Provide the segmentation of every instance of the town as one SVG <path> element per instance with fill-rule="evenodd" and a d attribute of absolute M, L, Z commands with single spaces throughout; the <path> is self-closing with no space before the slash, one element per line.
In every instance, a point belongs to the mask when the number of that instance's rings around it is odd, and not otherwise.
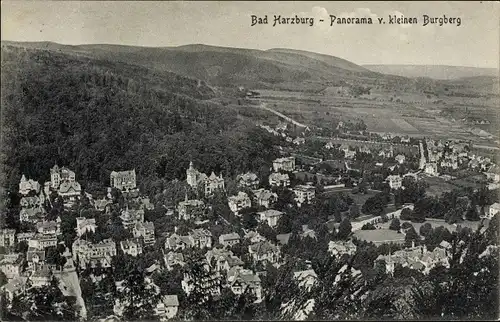
<path fill-rule="evenodd" d="M 8 218 L 0 233 L 2 285 L 1 290 L 8 310 L 20 312 L 42 290 L 60 289 L 63 295 L 74 298 L 75 318 L 98 317 L 105 320 L 200 318 L 202 303 L 213 303 L 213 298 L 235 298 L 245 296 L 246 305 L 261 305 L 283 273 L 306 300 L 300 305 L 295 298 L 281 304 L 280 311 L 291 319 L 305 319 L 314 305 L 313 289 L 318 287 L 318 270 L 327 258 L 351 258 L 356 262 L 344 265 L 335 275 L 336 283 L 349 268 L 351 279 L 382 267 L 382 274 L 392 276 L 404 269 L 427 275 L 438 266 L 451 267 L 453 234 L 476 231 L 485 232 L 500 210 L 498 199 L 499 176 L 496 164 L 491 159 L 474 153 L 470 143 L 455 141 L 400 139 L 394 144 L 389 134 L 376 141 L 330 139 L 311 156 L 305 156 L 318 142 L 309 128 L 293 139 L 292 123 L 280 123 L 275 127 L 263 126 L 265 130 L 283 139 L 282 151 L 289 155 L 274 159 L 265 177 L 247 171 L 229 179 L 221 173 L 202 174 L 191 160 L 183 177 L 170 183 L 175 192 L 164 204 L 159 196 L 147 196 L 140 191 L 135 169 L 117 169 L 109 174 L 109 187 L 100 194 L 89 194 L 78 182 L 78 174 L 65 166 L 54 165 L 50 170 L 50 181 L 44 182 L 21 175 L 19 189 L 11 199 L 19 203 L 10 206 L 18 218 Z M 436 179 L 449 183 L 464 171 L 482 179 L 477 188 L 453 189 L 436 196 L 428 189 Z M 359 253 L 369 249 L 373 252 L 371 259 L 360 261 Z M 57 312 L 64 316 L 70 305 L 61 300 Z M 487 256 L 494 244 L 490 244 L 479 257 Z"/>

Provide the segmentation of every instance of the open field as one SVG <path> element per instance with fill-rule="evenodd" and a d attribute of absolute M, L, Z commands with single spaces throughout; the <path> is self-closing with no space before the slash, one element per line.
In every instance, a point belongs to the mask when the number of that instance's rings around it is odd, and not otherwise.
<path fill-rule="evenodd" d="M 426 190 L 426 194 L 433 196 L 439 196 L 445 192 L 447 192 L 457 188 L 456 186 L 441 178 L 437 177 L 434 177 L 426 176 L 421 179 L 430 185 L 429 186 Z"/>
<path fill-rule="evenodd" d="M 394 93 L 379 91 L 363 97 L 355 98 L 340 95 L 335 91 L 324 90 L 320 93 L 295 91 L 265 90 L 258 90 L 262 96 L 259 101 L 267 103 L 269 107 L 297 121 L 307 125 L 326 126 L 340 120 L 363 120 L 369 132 L 384 133 L 390 132 L 399 135 L 406 135 L 416 137 L 452 138 L 470 140 L 486 145 L 494 146 L 495 144 L 490 140 L 485 139 L 471 133 L 471 126 L 458 121 L 458 117 L 453 118 L 442 115 L 443 108 L 454 109 L 457 104 L 465 104 L 456 97 L 445 96 L 428 98 L 420 93 Z M 489 106 L 495 102 L 484 98 L 463 98 L 468 104 L 470 113 L 476 109 L 489 113 L 495 107 Z M 436 104 L 436 99 L 443 102 Z"/>
<path fill-rule="evenodd" d="M 372 242 L 376 244 L 389 243 L 404 243 L 405 239 L 405 235 L 403 233 L 399 233 L 393 230 L 385 229 L 377 229 L 375 230 L 359 230 L 354 232 L 354 236 L 360 240 L 364 240 L 368 242 Z"/>

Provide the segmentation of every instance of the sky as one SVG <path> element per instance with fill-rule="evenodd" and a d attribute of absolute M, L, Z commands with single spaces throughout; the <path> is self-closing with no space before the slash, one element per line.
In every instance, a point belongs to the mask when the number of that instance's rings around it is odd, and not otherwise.
<path fill-rule="evenodd" d="M 65 44 L 116 44 L 157 47 L 199 44 L 267 50 L 271 48 L 289 48 L 311 51 L 340 57 L 358 64 L 391 64 L 448 65 L 498 68 L 499 58 L 500 20 L 500 1 L 468 2 L 374 2 L 370 1 L 334 2 L 228 2 L 209 1 L 205 2 L 88 1 L 1 1 L 1 40 L 22 41 L 49 41 Z M 371 17 L 374 25 L 330 25 L 330 14 L 339 17 Z M 272 26 L 275 14 L 285 17 L 311 17 L 315 19 L 315 25 L 282 25 Z M 423 15 L 434 17 L 460 17 L 461 25 L 423 25 Z M 388 15 L 394 15 L 418 18 L 418 25 L 389 24 Z M 260 17 L 268 16 L 269 25 L 251 25 L 251 14 Z M 386 20 L 387 24 L 378 24 L 378 18 Z M 318 19 L 325 19 L 321 24 Z"/>

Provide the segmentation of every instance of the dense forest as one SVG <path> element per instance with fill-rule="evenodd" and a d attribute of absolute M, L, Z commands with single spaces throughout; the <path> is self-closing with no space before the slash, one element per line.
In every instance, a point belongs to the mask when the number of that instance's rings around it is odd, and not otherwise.
<path fill-rule="evenodd" d="M 139 180 L 150 180 L 182 178 L 191 159 L 202 172 L 223 172 L 224 176 L 251 170 L 257 170 L 279 155 L 275 147 L 279 140 L 262 130 L 237 118 L 236 112 L 208 101 L 215 94 L 206 84 L 171 73 L 157 73 L 143 67 L 109 62 L 49 51 L 8 46 L 2 46 L 2 172 L 5 177 L 1 180 L 5 188 L 16 189 L 21 173 L 42 183 L 49 178 L 49 169 L 55 164 L 68 166 L 76 172 L 77 178 L 85 187 L 91 185 L 101 187 L 108 184 L 110 171 L 136 168 Z"/>

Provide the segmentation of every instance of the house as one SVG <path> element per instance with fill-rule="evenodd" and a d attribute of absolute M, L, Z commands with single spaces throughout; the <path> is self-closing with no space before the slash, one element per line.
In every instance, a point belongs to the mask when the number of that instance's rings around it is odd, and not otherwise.
<path fill-rule="evenodd" d="M 133 236 L 136 238 L 142 237 L 145 245 L 151 245 L 155 243 L 155 230 L 153 222 L 137 222 L 134 227 L 133 230 Z"/>
<path fill-rule="evenodd" d="M 101 266 L 106 268 L 111 266 L 111 261 L 112 257 L 116 256 L 116 244 L 113 240 L 109 239 L 104 240 L 98 243 L 93 243 L 80 239 L 76 239 L 72 246 L 73 261 L 78 262 L 79 260 L 80 268 L 85 269 L 87 264 L 89 264 L 93 267 L 99 262 Z"/>
<path fill-rule="evenodd" d="M 150 198 L 144 197 L 140 198 L 139 197 L 140 206 L 143 208 L 141 209 L 152 210 L 154 209 L 154 205 L 151 203 Z"/>
<path fill-rule="evenodd" d="M 36 235 L 35 234 L 34 232 L 27 232 L 25 233 L 17 233 L 16 236 L 17 242 L 19 243 L 24 241 L 27 242 Z"/>
<path fill-rule="evenodd" d="M 97 210 L 102 211 L 109 212 L 113 203 L 110 199 L 102 198 L 104 199 L 96 200 L 94 202 L 94 206 Z"/>
<path fill-rule="evenodd" d="M 164 255 L 164 257 L 165 267 L 170 271 L 174 269 L 174 266 L 178 265 L 182 267 L 185 265 L 184 258 L 182 253 L 173 252 L 171 251 Z"/>
<path fill-rule="evenodd" d="M 228 203 L 229 207 L 233 213 L 238 214 L 238 212 L 242 209 L 251 207 L 251 201 L 248 195 L 244 192 L 240 192 L 235 196 L 230 196 L 228 199 Z"/>
<path fill-rule="evenodd" d="M 350 255 L 354 255 L 356 251 L 357 248 L 355 244 L 350 240 L 346 242 L 344 241 L 330 241 L 328 245 L 328 252 L 333 256 L 341 256 L 345 254 Z"/>
<path fill-rule="evenodd" d="M 29 278 L 30 282 L 31 280 L 32 287 L 41 287 L 50 285 L 50 282 L 52 277 L 52 273 L 48 265 L 42 265 L 38 268 L 37 268 Z"/>
<path fill-rule="evenodd" d="M 110 175 L 110 183 L 111 187 L 115 188 L 121 191 L 125 191 L 134 190 L 136 189 L 136 173 L 134 168 L 133 170 L 123 171 L 112 171 Z"/>
<path fill-rule="evenodd" d="M 48 235 L 50 234 L 46 234 L 36 233 L 28 242 L 28 246 L 39 250 L 43 250 L 48 247 L 58 246 L 57 245 L 57 236 L 54 234 Z"/>
<path fill-rule="evenodd" d="M 24 196 L 28 195 L 30 191 L 34 191 L 39 194 L 40 189 L 40 185 L 37 181 L 30 179 L 27 180 L 24 174 L 23 174 L 20 181 L 19 186 L 19 194 L 23 195 Z"/>
<path fill-rule="evenodd" d="M 249 252 L 252 257 L 254 261 L 269 262 L 273 264 L 278 263 L 280 255 L 280 251 L 278 247 L 272 244 L 268 241 L 264 241 L 250 245 L 249 246 Z"/>
<path fill-rule="evenodd" d="M 236 233 L 230 233 L 228 234 L 223 234 L 219 236 L 219 242 L 221 245 L 230 247 L 240 242 L 240 236 Z"/>
<path fill-rule="evenodd" d="M 289 241 L 291 234 L 292 233 L 288 233 L 286 234 L 279 234 L 276 236 L 277 240 L 280 245 L 287 245 Z"/>
<path fill-rule="evenodd" d="M 274 227 L 276 226 L 278 221 L 281 217 L 283 214 L 283 212 L 271 209 L 267 209 L 267 210 L 260 212 L 257 213 L 258 217 L 258 220 L 262 222 L 266 222 L 270 227 Z"/>
<path fill-rule="evenodd" d="M 294 192 L 295 196 L 294 200 L 296 201 L 299 206 L 305 203 L 310 203 L 315 197 L 315 187 L 310 185 L 297 185 L 291 190 Z"/>
<path fill-rule="evenodd" d="M 216 191 L 225 189 L 225 183 L 221 173 L 217 177 L 213 171 L 210 176 L 205 179 L 205 196 L 209 196 L 213 195 Z"/>
<path fill-rule="evenodd" d="M 144 222 L 144 210 L 142 209 L 129 209 L 127 204 L 126 209 L 122 211 L 122 213 L 120 217 L 122 221 L 122 223 L 125 229 L 131 229 L 137 224 L 135 223 L 140 223 Z"/>
<path fill-rule="evenodd" d="M 302 225 L 302 233 L 300 235 L 301 238 L 309 237 L 315 239 L 316 239 L 316 235 L 315 231 L 309 228 L 308 225 Z"/>
<path fill-rule="evenodd" d="M 21 223 L 22 222 L 28 222 L 35 223 L 44 218 L 45 213 L 45 209 L 41 207 L 36 207 L 38 208 L 22 208 L 19 214 Z"/>
<path fill-rule="evenodd" d="M 392 145 L 388 148 L 390 149 L 382 149 L 379 153 L 378 155 L 383 157 L 386 158 L 392 158 L 394 154 L 393 148 Z"/>
<path fill-rule="evenodd" d="M 261 281 L 260 277 L 251 270 L 239 268 L 235 267 L 230 270 L 227 275 L 227 284 L 235 295 L 240 295 L 249 290 L 256 298 L 255 303 L 260 303 L 262 300 L 262 292 Z"/>
<path fill-rule="evenodd" d="M 291 142 L 294 143 L 296 145 L 306 144 L 305 143 L 305 138 L 302 138 L 298 137 L 296 138 Z"/>
<path fill-rule="evenodd" d="M 212 268 L 219 272 L 220 271 L 228 271 L 235 267 L 242 268 L 244 264 L 241 259 L 234 255 L 232 251 L 216 248 L 210 250 L 205 254 L 207 262 L 210 266 Z"/>
<path fill-rule="evenodd" d="M 211 248 L 212 246 L 212 234 L 209 230 L 201 228 L 199 229 L 195 229 L 190 232 L 189 235 L 192 238 L 194 246 L 195 247 L 203 249 L 204 248 Z"/>
<path fill-rule="evenodd" d="M 486 215 L 486 218 L 491 219 L 497 214 L 500 212 L 500 203 L 494 203 L 488 207 L 488 210 L 485 215 Z"/>
<path fill-rule="evenodd" d="M 37 232 L 44 235 L 59 235 L 60 233 L 60 218 L 59 216 L 57 221 L 46 221 L 44 220 L 40 222 L 37 222 L 36 227 Z"/>
<path fill-rule="evenodd" d="M 62 197 L 65 203 L 70 204 L 76 201 L 81 195 L 81 187 L 79 183 L 75 181 L 65 181 L 60 184 L 58 191 L 58 194 Z"/>
<path fill-rule="evenodd" d="M 271 173 L 269 177 L 269 184 L 272 186 L 280 186 L 285 187 L 290 186 L 290 180 L 288 174 L 284 173 L 286 174 L 276 173 L 278 172 L 274 173 Z"/>
<path fill-rule="evenodd" d="M 241 175 L 237 175 L 236 179 L 238 187 L 247 187 L 253 189 L 257 188 L 259 184 L 259 180 L 256 174 L 249 172 L 246 173 Z"/>
<path fill-rule="evenodd" d="M 400 154 L 399 154 L 395 157 L 395 161 L 399 163 L 399 164 L 403 164 L 404 163 L 406 158 L 405 157 L 404 155 Z"/>
<path fill-rule="evenodd" d="M 343 144 L 340 146 L 340 150 L 344 152 L 344 157 L 347 159 L 353 159 L 356 155 L 356 151 L 349 149 L 351 148 L 347 145 Z"/>
<path fill-rule="evenodd" d="M 120 247 L 124 254 L 127 254 L 131 256 L 135 257 L 142 253 L 142 251 L 143 251 L 141 242 L 138 238 L 135 238 L 126 240 L 120 242 Z"/>
<path fill-rule="evenodd" d="M 28 250 L 26 254 L 27 264 L 28 264 L 28 268 L 33 271 L 37 267 L 45 263 L 45 252 L 44 250 L 40 250 L 33 248 L 28 248 Z"/>
<path fill-rule="evenodd" d="M 189 167 L 186 171 L 187 182 L 192 188 L 196 188 L 200 185 L 203 184 L 207 176 L 204 174 L 195 169 L 193 165 L 193 164 L 192 160 L 189 165 Z"/>
<path fill-rule="evenodd" d="M 388 182 L 390 188 L 393 189 L 400 189 L 402 186 L 402 177 L 398 175 L 390 175 L 386 178 L 386 182 Z"/>
<path fill-rule="evenodd" d="M 407 267 L 418 270 L 427 275 L 433 267 L 441 266 L 449 267 L 448 250 L 438 247 L 437 247 L 431 252 L 427 250 L 426 245 L 414 247 L 398 251 L 392 254 L 386 255 L 379 255 L 375 261 L 376 262 L 381 261 L 385 261 L 386 271 L 391 274 L 394 272 L 396 264 L 399 264 L 403 267 Z"/>
<path fill-rule="evenodd" d="M 6 284 L 1 287 L 0 290 L 3 294 L 5 294 L 8 302 L 11 303 L 14 298 L 14 297 L 24 293 L 26 290 L 26 286 L 28 278 L 23 276 L 22 276 L 15 278 L 10 281 Z"/>
<path fill-rule="evenodd" d="M 14 246 L 15 240 L 16 229 L 6 229 L 5 228 L 0 230 L 0 247 L 7 247 Z"/>
<path fill-rule="evenodd" d="M 165 295 L 163 296 L 162 296 L 160 301 L 156 307 L 155 311 L 156 315 L 160 317 L 160 321 L 174 318 L 176 316 L 178 311 L 179 303 L 177 295 Z"/>
<path fill-rule="evenodd" d="M 430 162 L 432 163 L 426 163 L 425 165 L 424 172 L 429 175 L 432 176 L 437 176 L 439 175 L 437 167 L 437 164 L 434 162 Z"/>
<path fill-rule="evenodd" d="M 293 273 L 294 281 L 295 279 L 298 283 L 299 287 L 304 288 L 309 291 L 310 291 L 312 287 L 316 284 L 317 280 L 317 275 L 313 269 L 307 269 L 309 270 L 298 271 Z"/>
<path fill-rule="evenodd" d="M 41 198 L 37 196 L 33 196 L 27 197 L 29 196 L 25 196 L 21 198 L 20 203 L 21 208 L 34 208 L 41 207 L 43 203 L 41 200 Z M 43 196 L 43 193 L 41 193 L 40 196 Z"/>
<path fill-rule="evenodd" d="M 77 225 L 76 230 L 78 238 L 79 237 L 80 237 L 85 234 L 85 233 L 90 232 L 94 233 L 97 227 L 95 218 L 88 219 L 84 217 L 78 217 L 77 219 L 76 217 Z"/>
<path fill-rule="evenodd" d="M 249 231 L 245 233 L 244 239 L 248 240 L 251 244 L 256 243 L 267 240 L 257 232 L 255 231 Z"/>
<path fill-rule="evenodd" d="M 10 254 L 4 255 L 4 256 L 0 261 L 0 271 L 2 271 L 9 280 L 12 279 L 20 277 L 22 272 L 23 262 L 24 260 L 20 253 L 13 253 L 15 254 Z"/>
<path fill-rule="evenodd" d="M 254 195 L 254 201 L 258 206 L 262 206 L 266 208 L 268 208 L 273 205 L 272 204 L 276 202 L 278 198 L 277 194 L 270 191 L 262 188 L 263 189 L 253 190 L 252 191 Z"/>
<path fill-rule="evenodd" d="M 291 156 L 292 157 L 279 158 L 274 160 L 273 163 L 273 168 L 274 172 L 285 171 L 290 172 L 294 170 L 295 168 L 295 157 Z"/>
<path fill-rule="evenodd" d="M 189 235 L 187 236 L 181 236 L 175 233 L 166 239 L 165 244 L 165 249 L 170 250 L 183 250 L 190 247 L 194 247 L 194 240 Z"/>
<path fill-rule="evenodd" d="M 179 219 L 182 220 L 190 220 L 190 219 L 198 217 L 204 212 L 205 208 L 205 203 L 201 200 L 194 199 L 192 200 L 188 200 L 186 194 L 186 197 L 184 201 L 179 202 L 177 209 L 179 215 Z"/>
<path fill-rule="evenodd" d="M 60 186 L 63 182 L 75 182 L 76 177 L 74 172 L 68 168 L 67 167 L 63 167 L 59 168 L 57 164 L 54 167 L 50 169 L 51 183 L 51 188 L 58 190 Z"/>

